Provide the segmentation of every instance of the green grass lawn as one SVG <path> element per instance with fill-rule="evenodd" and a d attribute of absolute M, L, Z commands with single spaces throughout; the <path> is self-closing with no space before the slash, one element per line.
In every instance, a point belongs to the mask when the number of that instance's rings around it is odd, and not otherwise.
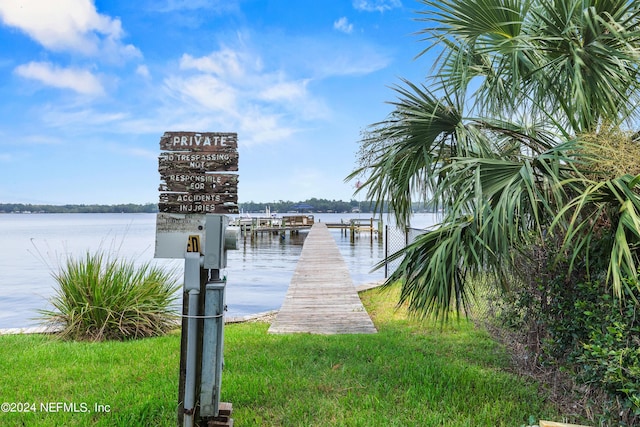
<path fill-rule="evenodd" d="M 235 426 L 520 426 L 526 424 L 530 418 L 559 418 L 553 407 L 547 404 L 537 385 L 507 372 L 509 362 L 505 351 L 486 334 L 464 320 L 445 327 L 417 322 L 392 308 L 396 295 L 373 290 L 360 294 L 379 331 L 371 335 L 267 335 L 267 323 L 234 324 L 225 326 L 225 369 L 223 375 L 222 400 L 233 403 Z M 123 342 L 62 342 L 43 335 L 0 336 L 0 402 L 14 403 L 9 409 L 29 409 L 35 412 L 0 412 L 0 426 L 176 426 L 176 417 L 180 336 L 175 333 L 165 337 Z"/>

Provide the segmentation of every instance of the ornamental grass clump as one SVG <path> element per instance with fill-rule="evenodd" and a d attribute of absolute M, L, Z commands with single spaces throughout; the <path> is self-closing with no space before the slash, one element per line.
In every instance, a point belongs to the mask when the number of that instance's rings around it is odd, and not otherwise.
<path fill-rule="evenodd" d="M 176 326 L 177 313 L 172 307 L 179 285 L 174 271 L 164 269 L 148 262 L 136 267 L 131 260 L 117 260 L 101 251 L 94 253 L 87 252 L 83 258 L 68 257 L 66 263 L 53 276 L 59 286 L 55 296 L 50 300 L 54 310 L 40 310 L 45 322 L 59 329 L 59 336 L 66 339 L 99 341 L 132 339 L 162 335 Z"/>

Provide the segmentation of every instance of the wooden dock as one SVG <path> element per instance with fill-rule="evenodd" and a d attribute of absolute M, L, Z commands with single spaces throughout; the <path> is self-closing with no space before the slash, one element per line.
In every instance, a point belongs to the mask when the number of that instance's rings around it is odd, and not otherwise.
<path fill-rule="evenodd" d="M 375 327 L 361 302 L 353 283 L 347 266 L 333 237 L 324 223 L 316 223 L 312 227 L 306 239 L 283 304 L 268 332 L 277 334 L 292 333 L 335 334 L 376 333 Z"/>
<path fill-rule="evenodd" d="M 279 218 L 275 217 L 237 218 L 232 222 L 232 225 L 239 227 L 241 236 L 254 238 L 264 233 L 284 235 L 288 232 L 292 234 L 297 234 L 301 231 L 310 229 L 315 222 L 314 215 L 306 214 L 308 215 L 286 215 Z M 365 219 L 358 218 L 332 223 L 325 223 L 327 227 L 331 229 L 338 228 L 345 236 L 350 233 L 351 242 L 354 243 L 357 235 L 368 234 L 373 245 L 374 236 L 379 237 L 379 242 L 382 243 L 383 226 L 382 220 L 373 218 Z"/>

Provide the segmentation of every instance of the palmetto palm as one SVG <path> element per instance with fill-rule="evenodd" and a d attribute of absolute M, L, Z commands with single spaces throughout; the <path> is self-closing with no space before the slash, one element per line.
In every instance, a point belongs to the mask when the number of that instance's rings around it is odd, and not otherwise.
<path fill-rule="evenodd" d="M 428 47 L 422 52 L 437 55 L 434 71 L 425 84 L 419 85 L 406 81 L 394 88 L 398 96 L 393 113 L 385 120 L 372 126 L 362 141 L 363 159 L 359 168 L 348 177 L 367 176 L 362 189 L 373 200 L 388 200 L 401 226 L 409 223 L 412 200 L 434 201 L 446 212 L 441 227 L 419 238 L 402 253 L 404 260 L 387 283 L 402 279 L 401 302 L 408 301 L 411 309 L 420 314 L 448 315 L 452 308 L 463 308 L 469 296 L 468 276 L 491 273 L 499 280 L 514 272 L 512 262 L 515 251 L 533 242 L 557 241 L 572 262 L 578 259 L 589 265 L 591 243 L 595 234 L 610 233 L 607 250 L 610 255 L 607 280 L 619 294 L 625 277 L 636 277 L 640 239 L 640 176 L 602 172 L 598 166 L 606 152 L 595 150 L 612 135 L 623 136 L 627 148 L 639 145 L 632 135 L 620 129 L 634 125 L 640 97 L 640 2 L 625 0 L 421 0 L 425 7 L 418 17 L 427 26 L 421 34 Z"/>

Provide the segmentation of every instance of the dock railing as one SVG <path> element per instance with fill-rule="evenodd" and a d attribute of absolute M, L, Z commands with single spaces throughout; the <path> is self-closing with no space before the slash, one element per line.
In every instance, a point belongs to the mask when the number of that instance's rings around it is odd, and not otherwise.
<path fill-rule="evenodd" d="M 297 233 L 301 230 L 310 229 L 316 221 L 314 215 L 306 214 L 298 215 L 284 215 L 281 217 L 264 217 L 238 218 L 233 221 L 232 225 L 240 227 L 241 235 L 247 238 L 249 235 L 252 239 L 259 234 L 266 233 L 280 234 L 283 235 L 286 231 Z M 368 235 L 372 244 L 376 238 L 381 245 L 384 226 L 381 219 L 372 218 L 358 219 L 342 220 L 338 223 L 324 223 L 329 228 L 339 228 L 346 236 L 349 232 L 351 242 L 354 243 L 356 239 L 362 235 Z"/>
<path fill-rule="evenodd" d="M 372 218 L 358 218 L 356 219 L 351 219 L 347 221 L 342 221 L 339 223 L 328 223 L 326 224 L 328 228 L 340 228 L 345 235 L 349 232 L 351 243 L 354 243 L 356 238 L 363 234 L 369 234 L 371 244 L 373 244 L 374 238 L 378 238 L 378 240 L 382 245 L 383 223 L 382 219 Z"/>

